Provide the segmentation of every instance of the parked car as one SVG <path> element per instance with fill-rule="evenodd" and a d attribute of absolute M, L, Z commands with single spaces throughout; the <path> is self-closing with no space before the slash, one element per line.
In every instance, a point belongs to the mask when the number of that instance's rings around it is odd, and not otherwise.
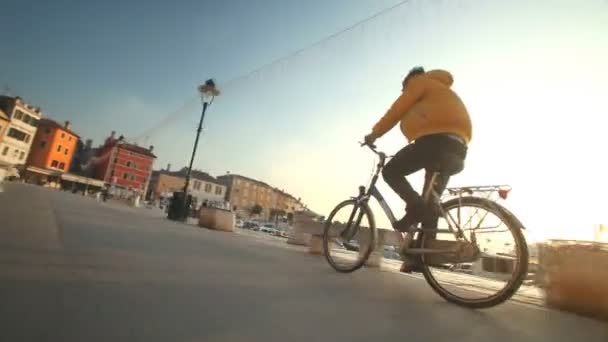
<path fill-rule="evenodd" d="M 251 221 L 247 221 L 245 222 L 244 222 L 242 227 L 246 229 L 250 229 L 256 231 L 260 230 L 259 229 L 259 225 L 257 222 Z"/>
<path fill-rule="evenodd" d="M 271 233 L 269 234 L 274 235 L 276 234 L 274 233 L 278 231 L 275 229 L 273 224 L 265 224 L 260 227 L 260 231 L 267 233 Z"/>
<path fill-rule="evenodd" d="M 463 273 L 472 274 L 472 264 L 468 263 L 465 263 L 461 264 L 451 265 L 449 268 L 450 271 Z"/>

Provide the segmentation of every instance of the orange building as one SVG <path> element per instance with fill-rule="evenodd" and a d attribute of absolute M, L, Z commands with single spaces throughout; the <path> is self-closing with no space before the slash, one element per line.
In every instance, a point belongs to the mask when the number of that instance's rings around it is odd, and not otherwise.
<path fill-rule="evenodd" d="M 63 126 L 52 120 L 48 119 L 41 119 L 38 124 L 38 129 L 34 138 L 26 164 L 27 175 L 28 180 L 34 183 L 45 183 L 53 180 L 53 177 L 58 178 L 64 173 L 69 171 L 70 166 L 79 138 L 71 129 L 69 121 L 66 121 Z"/>

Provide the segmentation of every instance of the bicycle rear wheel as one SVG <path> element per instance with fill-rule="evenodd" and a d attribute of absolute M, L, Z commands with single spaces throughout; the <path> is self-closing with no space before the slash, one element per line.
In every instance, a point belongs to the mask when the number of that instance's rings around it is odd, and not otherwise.
<path fill-rule="evenodd" d="M 370 209 L 367 203 L 361 203 L 354 199 L 350 199 L 340 203 L 332 211 L 326 221 L 324 227 L 323 244 L 325 257 L 329 263 L 336 271 L 346 273 L 352 272 L 363 266 L 369 257 L 374 248 L 376 239 L 376 234 L 374 218 Z"/>
<path fill-rule="evenodd" d="M 488 308 L 502 303 L 512 297 L 522 284 L 528 272 L 529 254 L 521 223 L 503 207 L 492 201 L 484 198 L 467 196 L 450 200 L 442 205 L 450 220 L 461 228 L 466 239 L 478 248 L 479 256 L 474 260 L 467 262 L 436 265 L 430 265 L 433 256 L 423 256 L 423 274 L 426 280 L 436 293 L 448 301 L 463 306 L 471 308 Z M 422 247 L 431 245 L 433 240 L 422 233 L 419 238 Z M 474 217 L 481 217 L 479 211 L 487 212 L 475 227 L 469 229 L 466 225 L 474 221 Z M 440 219 L 438 228 L 447 229 L 447 223 L 445 219 Z M 484 222 L 491 222 L 492 217 L 498 218 L 498 224 L 494 225 Z M 462 213 L 472 212 L 471 217 L 462 219 Z M 436 239 L 443 243 L 447 240 L 438 234 Z M 464 241 L 451 235 L 451 241 Z M 496 248 L 496 252 L 489 251 L 490 248 Z M 497 234 L 489 237 L 492 232 Z M 513 239 L 506 242 L 508 237 Z"/>

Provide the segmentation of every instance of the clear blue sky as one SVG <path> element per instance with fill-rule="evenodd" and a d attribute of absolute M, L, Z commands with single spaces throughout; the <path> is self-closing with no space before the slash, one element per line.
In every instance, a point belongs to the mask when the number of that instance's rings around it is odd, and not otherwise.
<path fill-rule="evenodd" d="M 466 171 L 454 178 L 453 184 L 510 183 L 515 189 L 509 204 L 540 237 L 587 237 L 592 224 L 608 221 L 605 208 L 606 181 L 589 176 L 589 169 L 606 170 L 604 128 L 608 50 L 608 2 L 603 0 L 567 1 L 444 1 L 414 0 L 345 34 L 250 77 L 231 83 L 226 82 L 343 28 L 399 1 L 395 0 L 334 0 L 330 1 L 244 1 L 128 1 L 15 1 L 3 5 L 0 15 L 0 87 L 7 86 L 56 120 L 72 120 L 75 130 L 98 143 L 113 129 L 144 144 L 154 144 L 159 157 L 157 167 L 171 163 L 176 167 L 187 164 L 201 105 L 196 99 L 195 85 L 213 76 L 224 91 L 209 110 L 195 166 L 217 175 L 229 170 L 261 179 L 301 196 L 314 210 L 327 213 L 340 198 L 353 193 L 357 185 L 367 181 L 374 160 L 355 144 L 398 95 L 403 74 L 413 65 L 447 69 L 455 75 L 454 87 L 466 102 L 474 121 L 474 135 Z M 392 153 L 405 143 L 396 129 L 380 142 L 381 147 Z M 173 120 L 144 136 L 140 135 L 177 110 Z M 403 206 L 395 196 L 388 196 L 399 215 Z"/>

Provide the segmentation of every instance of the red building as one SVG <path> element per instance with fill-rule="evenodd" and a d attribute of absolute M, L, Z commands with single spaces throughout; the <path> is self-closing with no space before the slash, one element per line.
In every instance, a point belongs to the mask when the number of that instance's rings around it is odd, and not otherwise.
<path fill-rule="evenodd" d="M 104 145 L 100 147 L 97 153 L 96 158 L 99 162 L 96 167 L 95 176 L 114 188 L 115 195 L 122 196 L 126 196 L 136 194 L 142 195 L 146 193 L 153 166 L 154 160 L 156 157 L 153 153 L 153 146 L 146 148 L 133 144 L 125 142 L 122 136 L 116 140 L 114 131 L 111 136 L 106 139 Z"/>

